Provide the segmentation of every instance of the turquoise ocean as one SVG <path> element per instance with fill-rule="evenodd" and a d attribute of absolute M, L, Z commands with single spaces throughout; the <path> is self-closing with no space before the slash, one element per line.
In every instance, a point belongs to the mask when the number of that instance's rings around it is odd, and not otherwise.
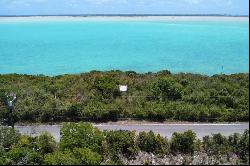
<path fill-rule="evenodd" d="M 42 74 L 51 76 L 65 74 L 73 74 L 95 70 L 107 71 L 108 70 L 119 70 L 126 71 L 131 70 L 142 73 L 149 72 L 156 72 L 162 70 L 169 70 L 174 73 L 185 72 L 211 75 L 223 73 L 225 74 L 240 73 L 244 73 L 249 71 L 249 21 L 205 21 L 146 21 L 126 20 L 122 21 L 108 20 L 84 20 L 72 21 L 68 20 L 46 21 L 46 19 L 42 21 L 22 21 L 18 20 L 14 21 L 5 20 L 0 22 L 0 74 L 14 73 L 23 74 Z"/>

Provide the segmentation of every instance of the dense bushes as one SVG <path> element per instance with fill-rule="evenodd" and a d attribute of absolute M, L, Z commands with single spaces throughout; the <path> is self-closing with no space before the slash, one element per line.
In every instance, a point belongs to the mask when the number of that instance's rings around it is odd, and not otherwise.
<path fill-rule="evenodd" d="M 149 133 L 143 132 L 140 133 L 137 139 L 137 141 L 138 145 L 141 150 L 146 152 L 151 153 L 162 155 L 170 153 L 169 152 L 169 148 L 168 141 L 159 135 L 155 135 L 151 130 Z"/>
<path fill-rule="evenodd" d="M 133 158 L 138 152 L 138 147 L 135 140 L 136 139 L 136 135 L 135 132 L 125 131 L 108 131 L 104 132 L 107 144 L 109 148 L 112 160 L 117 162 L 118 160 L 119 162 L 119 156 L 122 155 L 123 155 L 128 158 Z"/>
<path fill-rule="evenodd" d="M 186 131 L 188 132 L 180 133 L 174 133 L 171 140 L 170 144 L 170 148 L 172 153 L 193 153 L 195 149 L 196 134 L 195 133 L 191 131 Z"/>
<path fill-rule="evenodd" d="M 215 134 L 211 137 L 207 136 L 203 138 L 203 144 L 205 152 L 211 155 L 222 155 L 227 154 L 233 151 L 237 154 L 244 163 L 249 163 L 249 132 L 247 129 L 242 135 L 236 134 L 234 134 L 228 137 L 228 138 L 219 134 Z"/>
<path fill-rule="evenodd" d="M 78 123 L 80 124 L 71 123 L 67 123 L 69 124 L 62 126 L 60 135 L 61 133 L 60 149 L 63 150 L 71 149 L 76 148 L 88 148 L 94 151 L 100 151 L 100 148 L 104 139 L 103 133 L 97 129 L 92 127 L 90 124 L 86 124 Z"/>
<path fill-rule="evenodd" d="M 47 154 L 44 160 L 44 164 L 49 165 L 100 165 L 102 160 L 100 155 L 99 154 L 94 152 L 89 149 L 85 148 L 74 148 L 73 151 L 59 151 L 52 153 Z"/>
<path fill-rule="evenodd" d="M 222 134 L 215 134 L 210 138 L 209 136 L 205 137 L 204 138 L 204 147 L 207 153 L 217 155 L 223 155 L 229 151 L 230 151 L 229 147 L 229 143 L 226 137 L 221 135 Z"/>
<path fill-rule="evenodd" d="M 99 99 L 105 100 L 109 99 L 113 99 L 119 96 L 120 92 L 119 92 L 117 87 L 118 83 L 118 80 L 113 77 L 109 76 L 102 76 L 99 78 L 95 78 L 94 84 L 94 88 L 96 91 L 96 96 L 100 97 Z"/>
<path fill-rule="evenodd" d="M 17 143 L 20 137 L 20 134 L 18 133 L 13 129 L 4 128 L 0 127 L 0 146 L 2 150 L 4 149 L 8 150 L 11 146 L 13 144 Z"/>
<path fill-rule="evenodd" d="M 48 154 L 46 153 L 51 153 L 55 151 L 57 147 L 56 142 L 55 142 L 53 137 L 49 134 L 45 132 L 46 133 L 41 134 L 37 139 L 37 148 L 38 152 L 42 154 L 43 155 Z"/>
<path fill-rule="evenodd" d="M 160 99 L 162 101 L 173 100 L 177 100 L 182 98 L 182 94 L 181 93 L 182 89 L 182 85 L 178 83 L 172 78 L 164 77 L 165 78 L 160 78 L 157 82 L 153 83 L 153 86 L 149 88 L 153 93 L 155 99 Z"/>
<path fill-rule="evenodd" d="M 2 164 L 9 165 L 28 165 L 26 164 L 32 165 L 37 164 L 43 164 L 43 162 L 44 158 L 47 153 L 52 153 L 57 150 L 57 145 L 53 137 L 46 133 L 44 133 L 39 136 L 34 138 L 27 136 L 22 135 L 23 136 L 19 136 L 17 140 L 11 143 L 10 148 L 6 149 L 5 149 L 0 158 Z M 6 130 L 10 132 L 15 136 L 16 135 L 20 135 L 20 134 L 13 130 L 13 129 L 6 128 L 4 129 L 0 129 L 1 130 Z M 5 137 L 8 137 L 8 135 L 5 131 Z"/>
<path fill-rule="evenodd" d="M 80 163 L 77 160 L 70 151 L 55 151 L 57 152 L 47 154 L 44 160 L 44 164 L 49 165 L 77 165 Z"/>
<path fill-rule="evenodd" d="M 75 158 L 76 157 L 79 161 L 79 164 L 82 165 L 100 165 L 102 161 L 101 155 L 97 154 L 99 153 L 94 152 L 89 149 L 85 148 L 86 149 L 76 148 L 73 150 L 73 154 Z"/>
<path fill-rule="evenodd" d="M 2 99 L 0 102 L 0 121 L 8 120 L 8 111 L 4 102 L 5 93 L 13 92 L 17 93 L 18 100 L 15 105 L 14 114 L 14 118 L 16 122 L 31 122 L 80 121 L 84 120 L 89 121 L 115 121 L 121 118 L 133 118 L 146 120 L 159 121 L 170 120 L 204 122 L 227 121 L 233 122 L 238 121 L 248 121 L 249 117 L 249 92 L 249 74 L 222 75 L 206 76 L 191 74 L 172 74 L 166 71 L 155 73 L 138 74 L 134 72 L 123 72 L 119 71 L 101 72 L 94 71 L 89 73 L 85 73 L 78 75 L 67 75 L 54 77 L 19 75 L 14 74 L 10 75 L 0 75 L 0 96 Z M 128 92 L 119 92 L 119 85 L 128 85 Z"/>
<path fill-rule="evenodd" d="M 8 128 L 0 128 L 1 138 L 10 138 L 9 132 L 18 137 L 6 144 L 8 148 L 4 148 L 5 145 L 3 139 L 0 139 L 0 165 L 40 165 L 44 164 L 55 165 L 86 165 L 115 164 L 123 164 L 124 158 L 131 159 L 137 156 L 138 152 L 142 151 L 156 155 L 160 157 L 168 156 L 173 157 L 178 154 L 193 155 L 194 151 L 201 153 L 203 152 L 210 156 L 220 159 L 220 156 L 235 154 L 238 158 L 238 163 L 243 164 L 249 164 L 249 131 L 245 131 L 242 135 L 238 134 L 234 134 L 229 137 L 226 137 L 219 134 L 204 137 L 203 141 L 197 140 L 194 133 L 191 131 L 187 131 L 183 133 L 174 133 L 171 139 L 169 140 L 151 132 L 148 133 L 142 132 L 137 135 L 133 132 L 127 131 L 106 131 L 102 132 L 88 124 L 84 123 L 75 124 L 73 123 L 65 123 L 62 128 L 62 135 L 60 143 L 56 143 L 53 138 L 48 133 L 44 133 L 37 137 L 21 136 L 15 130 Z"/>

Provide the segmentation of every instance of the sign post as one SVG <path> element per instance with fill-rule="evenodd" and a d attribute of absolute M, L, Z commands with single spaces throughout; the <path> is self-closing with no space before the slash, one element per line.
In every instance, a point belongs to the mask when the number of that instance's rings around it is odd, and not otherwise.
<path fill-rule="evenodd" d="M 9 112 L 8 117 L 8 126 L 11 126 L 14 130 L 14 120 L 13 115 L 14 107 L 14 103 L 15 103 L 17 99 L 16 94 L 12 93 L 8 95 L 6 95 L 6 100 L 8 101 L 6 101 Z"/>

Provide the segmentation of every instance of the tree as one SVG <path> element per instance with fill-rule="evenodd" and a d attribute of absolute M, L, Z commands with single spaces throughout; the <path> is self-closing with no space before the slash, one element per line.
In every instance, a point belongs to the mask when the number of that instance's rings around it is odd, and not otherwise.
<path fill-rule="evenodd" d="M 61 151 L 57 151 L 53 153 L 48 154 L 45 156 L 44 163 L 46 165 L 78 165 L 80 164 L 78 160 L 76 159 L 71 151 L 68 150 L 63 152 Z"/>
<path fill-rule="evenodd" d="M 73 104 L 64 112 L 64 116 L 66 120 L 67 119 L 71 121 L 77 121 L 77 119 L 80 119 L 80 115 L 82 108 L 83 107 L 79 104 Z"/>
<path fill-rule="evenodd" d="M 129 158 L 133 158 L 138 152 L 138 148 L 135 141 L 136 136 L 135 132 L 125 131 L 107 131 L 104 133 L 108 145 L 111 152 L 111 155 L 113 155 L 113 158 L 116 162 L 119 158 L 119 155 L 124 155 Z"/>
<path fill-rule="evenodd" d="M 212 137 L 207 136 L 203 138 L 203 141 L 204 149 L 207 153 L 211 155 L 211 154 L 214 155 L 224 155 L 231 151 L 231 147 L 230 147 L 228 139 L 224 136 L 219 133 L 220 134 L 213 134 Z"/>
<path fill-rule="evenodd" d="M 195 149 L 196 134 L 192 131 L 190 130 L 183 133 L 175 133 L 173 134 L 171 139 L 170 146 L 171 152 L 175 154 L 178 153 L 186 153 L 184 154 L 193 153 Z"/>
<path fill-rule="evenodd" d="M 104 99 L 113 99 L 120 95 L 120 93 L 118 89 L 118 82 L 115 78 L 108 76 L 104 76 L 102 77 L 96 78 L 94 84 L 94 88 L 96 89 L 97 93 L 97 94 L 101 94 L 101 98 Z"/>
<path fill-rule="evenodd" d="M 240 157 L 243 162 L 244 163 L 248 165 L 249 165 L 249 130 L 245 130 L 245 131 L 241 136 L 239 141 L 236 147 L 237 147 L 236 152 Z"/>
<path fill-rule="evenodd" d="M 165 78 L 160 78 L 158 81 L 154 82 L 151 88 L 151 90 L 156 99 L 160 99 L 164 101 L 169 100 L 177 100 L 182 98 L 182 85 L 176 82 L 175 81 L 174 79 L 167 77 L 163 77 Z"/>
<path fill-rule="evenodd" d="M 0 127 L 0 146 L 2 146 L 5 148 L 3 149 L 9 150 L 12 145 L 17 143 L 20 137 L 20 134 L 15 130 L 11 128 L 5 127 L 7 128 L 3 127 Z"/>
<path fill-rule="evenodd" d="M 102 161 L 102 159 L 101 157 L 98 153 L 94 152 L 91 150 L 87 148 L 75 148 L 73 151 L 73 155 L 74 155 L 81 165 L 100 165 Z"/>
<path fill-rule="evenodd" d="M 36 142 L 38 148 L 39 154 L 40 152 L 43 156 L 44 155 L 48 153 L 53 153 L 56 149 L 57 147 L 56 142 L 53 137 L 53 135 L 52 137 L 49 133 L 45 132 L 46 133 L 42 133 L 39 137 L 38 135 L 37 142 L 37 144 Z"/>
<path fill-rule="evenodd" d="M 155 135 L 151 130 L 149 133 L 143 132 L 139 133 L 139 135 L 137 139 L 137 143 L 139 148 L 143 151 L 150 153 L 159 154 L 161 155 L 168 154 L 169 150 L 169 148 L 167 140 L 162 137 L 158 134 L 159 135 Z"/>
<path fill-rule="evenodd" d="M 75 123 L 65 123 L 61 129 L 61 133 L 60 148 L 61 150 L 65 150 L 67 149 L 72 150 L 75 148 L 88 148 L 94 151 L 95 152 L 99 152 L 103 141 L 104 141 L 104 138 L 102 132 L 96 128 L 94 128 L 91 124 L 83 123 L 82 122 L 77 124 Z"/>
<path fill-rule="evenodd" d="M 38 164 L 42 164 L 42 158 L 41 154 L 38 153 L 31 149 L 27 147 L 13 147 L 7 154 L 7 158 L 10 160 L 7 160 L 7 165 L 29 165 Z"/>
<path fill-rule="evenodd" d="M 30 137 L 25 135 L 21 135 L 18 141 L 18 142 L 11 146 L 10 150 L 7 153 L 6 158 L 7 156 L 6 164 L 9 165 L 25 165 L 30 164 L 28 165 L 38 164 L 42 164 L 43 157 L 42 154 L 39 153 L 37 145 L 37 137 Z"/>

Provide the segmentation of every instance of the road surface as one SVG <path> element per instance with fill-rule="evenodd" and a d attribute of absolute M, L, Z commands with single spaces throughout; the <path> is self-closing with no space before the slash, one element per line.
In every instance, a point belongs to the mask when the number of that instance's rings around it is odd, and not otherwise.
<path fill-rule="evenodd" d="M 247 129 L 249 129 L 249 123 L 240 123 L 238 124 L 133 124 L 105 125 L 93 125 L 96 127 L 100 129 L 101 130 L 127 130 L 139 132 L 145 131 L 148 132 L 152 130 L 152 131 L 165 137 L 170 138 L 174 132 L 183 132 L 187 130 L 192 130 L 197 133 L 197 138 L 202 139 L 204 136 L 213 134 L 217 133 L 221 133 L 223 135 L 228 136 L 234 133 L 242 133 Z M 52 134 L 57 141 L 61 140 L 60 139 L 60 125 L 39 125 L 35 126 L 15 126 L 15 127 L 20 133 L 29 135 L 34 136 L 39 134 L 44 131 L 46 131 Z"/>

